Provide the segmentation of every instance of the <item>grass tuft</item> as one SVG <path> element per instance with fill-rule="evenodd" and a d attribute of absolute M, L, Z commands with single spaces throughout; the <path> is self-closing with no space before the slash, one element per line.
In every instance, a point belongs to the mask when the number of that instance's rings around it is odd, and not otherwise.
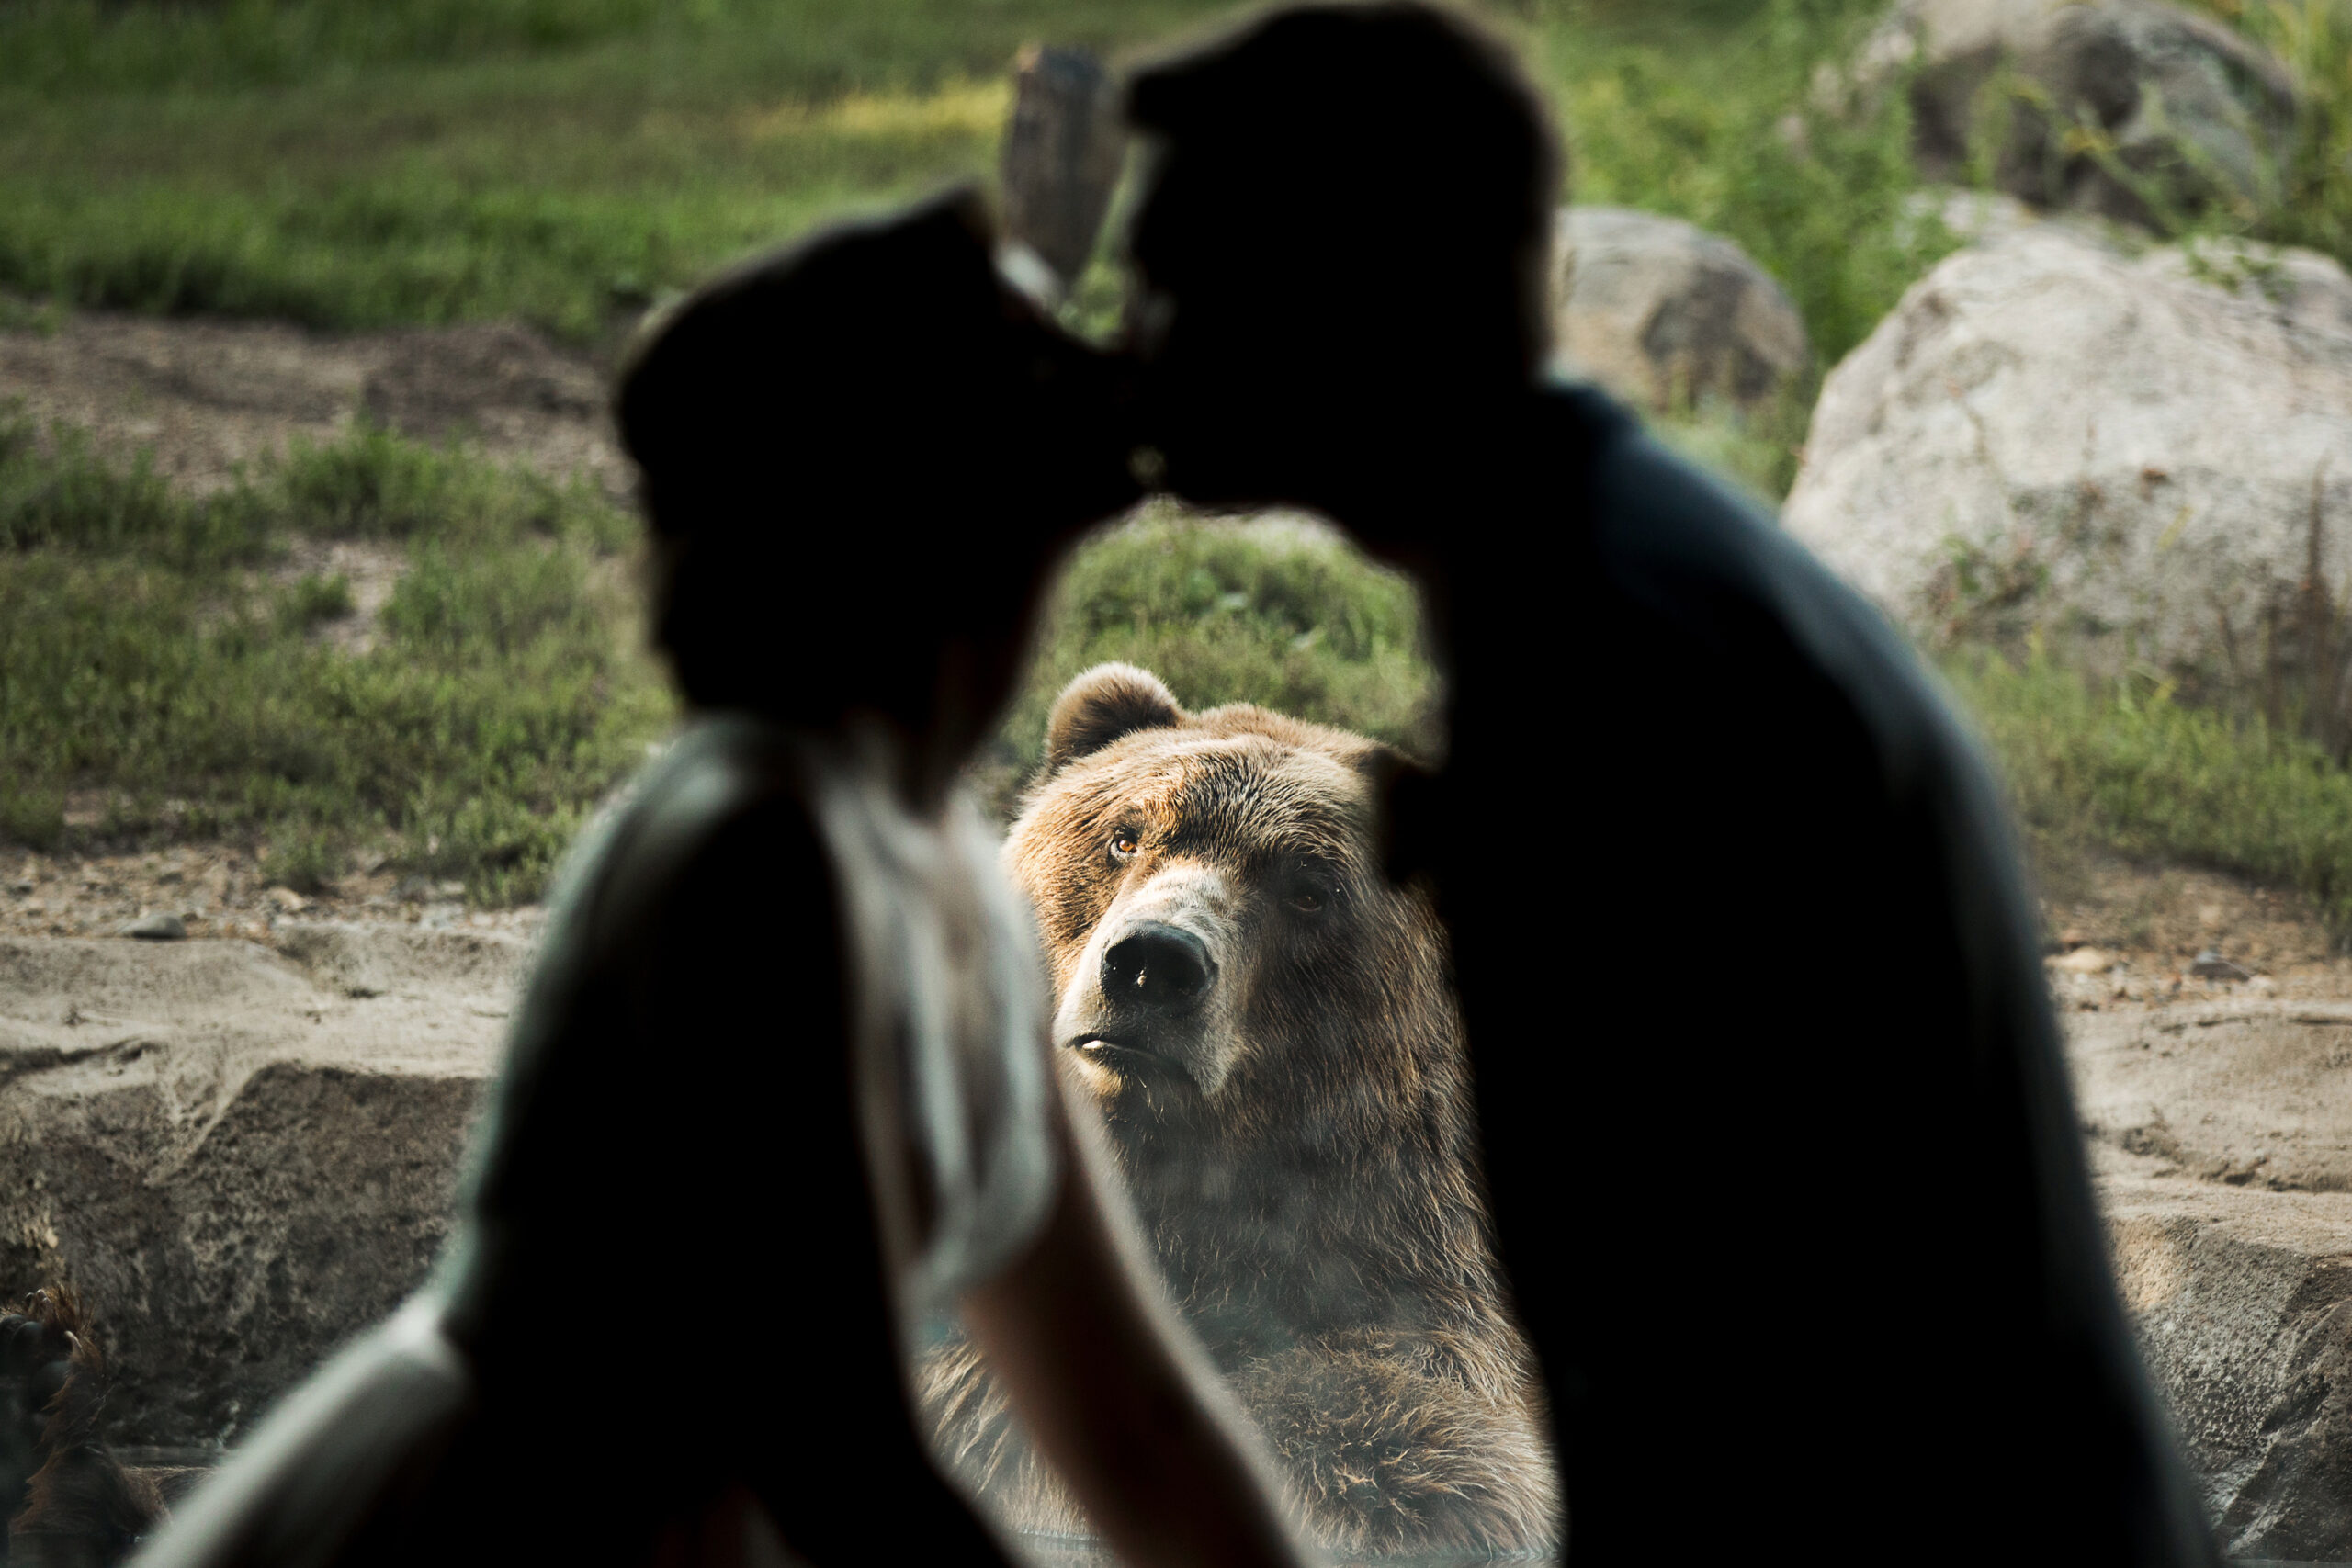
<path fill-rule="evenodd" d="M 1107 529 L 1073 555 L 1048 603 L 1032 677 L 1003 727 L 998 759 L 1018 773 L 1039 763 L 1050 705 L 1069 678 L 1099 662 L 1120 659 L 1154 671 L 1190 709 L 1248 702 L 1366 734 L 1429 757 L 1440 752 L 1438 679 L 1422 650 L 1419 598 L 1409 581 L 1377 565 L 1328 528 L 1290 519 L 1247 523 L 1191 518 L 1169 508 Z"/>
<path fill-rule="evenodd" d="M 2318 743 L 2255 715 L 2237 719 L 2175 701 L 2170 688 L 2134 679 L 2101 684 L 2040 657 L 2016 662 L 1980 650 L 1954 653 L 1944 662 L 1945 672 L 1996 753 L 2020 813 L 2036 831 L 2065 844 L 2095 844 L 2140 859 L 2204 866 L 2300 889 L 2310 897 L 2339 943 L 2352 943 L 2352 775 Z"/>
<path fill-rule="evenodd" d="M 533 896 L 584 810 L 635 764 L 673 712 L 661 675 L 642 651 L 624 549 L 635 525 L 599 495 L 372 431 L 295 452 L 203 501 L 178 496 L 141 468 L 111 467 L 67 431 L 45 446 L 15 426 L 0 446 L 0 495 L 45 498 L 10 511 L 22 544 L 0 556 L 0 776 L 9 780 L 0 837 L 36 847 L 144 844 L 191 832 L 266 840 L 273 876 L 308 891 L 343 874 L 354 844 L 388 839 L 394 866 L 466 880 L 474 897 L 499 903 Z M 270 567 L 298 540 L 350 537 L 400 542 L 407 566 L 381 613 L 377 646 L 361 655 L 313 641 L 311 628 L 353 613 L 349 583 L 339 575 L 277 581 Z M 61 802 L 85 789 L 107 800 L 96 827 L 66 828 Z"/>

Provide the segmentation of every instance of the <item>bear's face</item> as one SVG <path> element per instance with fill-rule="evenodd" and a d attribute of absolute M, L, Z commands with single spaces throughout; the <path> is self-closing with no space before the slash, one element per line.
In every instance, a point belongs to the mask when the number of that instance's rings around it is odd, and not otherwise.
<path fill-rule="evenodd" d="M 1378 1146 L 1397 1123 L 1423 1114 L 1432 1076 L 1449 1077 L 1453 1055 L 1435 931 L 1420 901 L 1390 886 L 1378 865 L 1370 837 L 1374 783 L 1397 759 L 1367 739 L 1241 705 L 1188 716 L 1155 678 L 1126 666 L 1104 666 L 1079 678 L 1057 703 L 1049 733 L 1047 773 L 1008 846 L 1013 872 L 1034 902 L 1055 980 L 1057 1055 L 1098 1097 L 1125 1143 L 1154 1129 L 1188 1128 L 1227 1148 L 1245 1142 L 1267 1152 Z"/>
<path fill-rule="evenodd" d="M 1102 1103 L 1128 1198 L 1174 1303 L 1283 1461 L 1291 1495 L 1338 1557 L 1526 1551 L 1555 1538 L 1557 1497 L 1522 1341 L 1508 1319 L 1478 1186 L 1475 1116 L 1442 930 L 1419 894 L 1392 886 L 1374 851 L 1374 812 L 1403 760 L 1364 739 L 1240 705 L 1189 716 L 1154 676 L 1109 664 L 1078 677 L 1055 705 L 1046 768 L 1006 847 L 1011 869 L 1034 903 L 1056 985 L 1056 1055 Z M 968 1344 L 932 1360 L 923 1394 L 944 1440 L 984 1485 L 1001 1476 L 1027 1529 L 1077 1528 L 1061 1502 L 1031 1505 L 1044 1472 L 1009 1437 L 1009 1405 Z"/>

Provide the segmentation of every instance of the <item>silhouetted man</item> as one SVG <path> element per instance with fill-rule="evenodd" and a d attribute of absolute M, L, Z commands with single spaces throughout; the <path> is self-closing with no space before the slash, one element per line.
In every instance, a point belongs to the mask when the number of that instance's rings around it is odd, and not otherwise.
<path fill-rule="evenodd" d="M 1142 286 L 1135 318 L 1169 483 L 1196 502 L 1308 503 L 1422 574 L 1451 682 L 1451 750 L 1441 775 L 1398 787 L 1393 829 L 1401 869 L 1430 874 L 1454 936 L 1500 1238 L 1553 1393 L 1577 1564 L 1771 1546 L 1892 1561 L 2210 1563 L 2219 1561 L 2140 1370 L 2110 1280 L 2014 849 L 1984 766 L 1899 638 L 1758 513 L 1649 441 L 1607 400 L 1542 379 L 1555 155 L 1539 105 L 1504 52 L 1442 11 L 1385 5 L 1283 10 L 1136 78 L 1130 115 L 1158 147 L 1131 243 Z"/>

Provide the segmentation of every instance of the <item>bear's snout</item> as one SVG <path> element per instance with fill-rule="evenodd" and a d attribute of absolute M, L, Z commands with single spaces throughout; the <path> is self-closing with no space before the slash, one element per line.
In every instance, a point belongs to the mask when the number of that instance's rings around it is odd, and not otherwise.
<path fill-rule="evenodd" d="M 1215 965 L 1202 939 L 1179 927 L 1160 922 L 1143 923 L 1105 949 L 1102 964 L 1102 984 L 1106 1001 L 1115 1010 L 1150 1015 L 1174 1015 L 1197 1007 L 1215 981 Z"/>
<path fill-rule="evenodd" d="M 1195 861 L 1161 865 L 1106 910 L 1068 978 L 1057 1016 L 1056 1037 L 1107 1076 L 1096 1079 L 1098 1089 L 1139 1079 L 1170 1088 L 1180 1081 L 1204 1096 L 1216 1094 L 1235 1065 L 1234 987 L 1241 978 L 1227 964 L 1236 954 L 1232 894 L 1224 873 Z"/>

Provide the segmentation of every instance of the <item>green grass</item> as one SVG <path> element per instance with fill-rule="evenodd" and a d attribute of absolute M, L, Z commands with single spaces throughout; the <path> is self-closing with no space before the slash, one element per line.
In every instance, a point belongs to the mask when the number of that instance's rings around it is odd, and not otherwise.
<path fill-rule="evenodd" d="M 1034 768 L 1041 758 L 1046 716 L 1054 697 L 1073 675 L 1103 660 L 1122 660 L 1151 669 L 1190 709 L 1244 701 L 1363 733 L 1428 757 L 1438 750 L 1437 680 L 1421 646 L 1419 598 L 1409 581 L 1377 566 L 1327 528 L 1289 522 L 1239 523 L 1190 518 L 1168 508 L 1106 530 L 1075 553 L 1049 598 L 1031 682 L 1005 722 L 998 756 L 1018 773 Z"/>
<path fill-rule="evenodd" d="M 332 328 L 520 315 L 580 342 L 738 253 L 832 215 L 987 173 L 993 162 L 1008 62 L 1020 43 L 1041 38 L 1131 53 L 1234 9 L 1215 0 L 22 0 L 0 9 L 0 288 L 78 304 L 282 317 Z M 1813 72 L 1849 55 L 1881 0 L 1489 0 L 1482 11 L 1522 41 L 1568 132 L 1577 197 L 1674 213 L 1736 239 L 1792 291 L 1826 367 L 1856 343 L 1951 240 L 1902 209 L 1915 185 L 1898 100 L 1857 124 L 1812 107 Z M 2312 107 L 2272 202 L 2199 215 L 2195 229 L 2352 251 L 2352 14 L 2345 0 L 2211 0 L 2211 6 L 2278 51 L 2304 82 Z M 1768 494 L 1784 488 L 1808 398 L 1762 421 L 1755 451 L 1700 441 Z"/>
<path fill-rule="evenodd" d="M 641 647 L 641 607 L 629 566 L 638 525 L 598 494 L 363 428 L 334 445 L 303 446 L 202 502 L 182 496 L 144 468 L 110 462 L 71 431 L 38 432 L 0 423 L 0 842 L 38 849 L 97 850 L 224 838 L 268 845 L 265 873 L 301 892 L 318 889 L 366 860 L 405 873 L 464 880 L 478 903 L 533 899 L 578 823 L 676 718 L 662 673 Z M 1075 553 L 1046 607 L 1038 663 L 981 773 L 1001 805 L 1038 760 L 1046 709 L 1069 675 L 1107 658 L 1147 663 L 1193 707 L 1247 699 L 1430 750 L 1436 681 L 1421 653 L 1418 601 L 1408 584 L 1317 527 L 1192 521 L 1163 512 L 1104 531 Z M 375 647 L 355 653 L 325 636 L 356 608 L 343 573 L 300 568 L 334 540 L 398 550 L 405 569 L 379 615 Z"/>
<path fill-rule="evenodd" d="M 142 468 L 113 467 L 66 431 L 45 443 L 19 423 L 0 427 L 0 837 L 32 848 L 88 847 L 224 837 L 268 843 L 271 870 L 291 883 L 315 887 L 363 850 L 400 869 L 465 879 L 480 900 L 532 897 L 585 809 L 635 763 L 673 711 L 659 673 L 639 650 L 626 564 L 636 526 L 596 494 L 368 432 L 292 454 L 203 502 L 182 497 Z M 409 565 L 381 612 L 379 646 L 356 656 L 315 635 L 350 609 L 350 585 L 338 574 L 297 571 L 300 545 L 334 539 L 370 539 L 405 552 Z"/>
<path fill-rule="evenodd" d="M 0 288 L 83 305 L 272 316 L 333 328 L 518 315 L 583 343 L 660 291 L 684 286 L 729 256 L 843 210 L 881 203 L 991 169 L 1013 51 L 1039 37 L 1131 52 L 1234 8 L 1200 0 L 496 0 L 476 7 L 449 0 L 227 0 L 210 6 L 23 0 L 0 15 Z M 1687 3 L 1678 7 L 1488 5 L 1555 90 L 1573 146 L 1578 196 L 1672 211 L 1734 235 L 1792 288 L 1827 359 L 1849 346 L 1935 252 L 1935 237 L 1900 221 L 1900 127 L 1819 125 L 1807 154 L 1793 153 L 1774 129 L 1817 61 L 1846 48 L 1867 9 L 1861 2 Z"/>
<path fill-rule="evenodd" d="M 2170 689 L 2137 680 L 2098 683 L 2039 657 L 2016 662 L 1982 650 L 1955 653 L 1944 661 L 1945 672 L 1996 754 L 2020 814 L 2038 837 L 2060 849 L 2089 844 L 2147 861 L 2201 865 L 2305 892 L 2339 942 L 2352 942 L 2352 776 L 2321 747 L 2294 731 L 2275 729 L 2257 716 L 2239 719 L 2176 702 Z"/>
<path fill-rule="evenodd" d="M 2344 0 L 2211 0 L 2211 6 L 2273 50 L 2288 65 L 2307 95 L 2288 166 L 2279 171 L 2278 197 L 2264 209 L 2222 216 L 2215 225 L 2278 243 L 2310 246 L 2352 265 L 2352 6 Z"/>
<path fill-rule="evenodd" d="M 20 0 L 0 7 L 0 326 L 41 328 L 62 305 L 269 316 L 334 329 L 520 316 L 578 344 L 605 341 L 645 304 L 757 243 L 991 168 L 1014 49 L 1040 38 L 1130 52 L 1230 8 L 1196 0 Z M 317 886 L 358 854 L 467 881 L 487 901 L 530 896 L 571 826 L 673 716 L 657 671 L 639 649 L 626 562 L 634 525 L 595 496 L 375 434 L 295 453 L 203 502 L 114 455 L 9 427 L 0 455 L 0 840 L 74 845 L 225 834 L 266 840 L 275 874 Z M 1676 214 L 1736 239 L 1786 286 L 1808 322 L 1818 363 L 1781 405 L 1747 420 L 1696 409 L 1660 421 L 1666 436 L 1770 501 L 1786 491 L 1818 373 L 1853 345 L 1952 241 L 1905 212 L 1916 186 L 1899 101 L 1856 123 L 1807 107 L 1814 69 L 1848 53 L 1881 0 L 1496 0 L 1481 10 L 1522 41 L 1566 127 L 1577 197 Z M 1323 536 L 1150 517 L 1090 543 L 1057 587 L 1036 673 L 991 757 L 1000 786 L 1034 762 L 1049 700 L 1070 673 L 1105 657 L 1153 666 L 1194 706 L 1247 698 L 1430 750 L 1433 682 L 1406 585 Z M 1959 652 L 1950 666 L 2041 829 L 2304 886 L 2346 932 L 2345 773 L 2267 727 Z M 2290 62 L 2311 103 L 2272 200 L 2199 214 L 2193 231 L 2301 243 L 2352 258 L 2352 10 L 2346 0 L 2208 0 Z M 292 564 L 325 539 L 371 540 L 409 562 L 369 653 L 335 647 L 352 584 Z M 1114 313 L 1107 271 L 1084 294 L 1091 320 Z"/>
<path fill-rule="evenodd" d="M 948 0 L 820 0 L 738 5 L 622 0 L 468 5 L 444 0 L 160 6 L 29 1 L 0 9 L 0 288 L 87 306 L 270 316 L 338 329 L 519 315 L 580 343 L 747 249 L 840 213 L 988 174 L 1006 105 L 1005 73 L 1020 43 L 1041 35 L 1110 48 L 1163 34 L 1214 7 L 1178 0 L 950 4 Z"/>

